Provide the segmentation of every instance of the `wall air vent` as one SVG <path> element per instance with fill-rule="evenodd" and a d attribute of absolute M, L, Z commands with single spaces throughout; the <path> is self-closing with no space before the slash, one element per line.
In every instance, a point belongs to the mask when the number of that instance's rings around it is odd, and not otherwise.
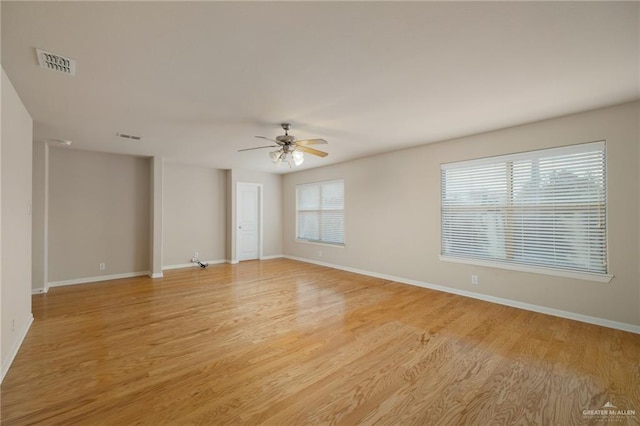
<path fill-rule="evenodd" d="M 36 48 L 39 63 L 40 67 L 51 70 L 60 72 L 71 76 L 75 76 L 75 71 L 76 65 L 75 60 L 68 58 L 62 56 L 57 54 L 37 49 Z"/>
<path fill-rule="evenodd" d="M 129 139 L 137 140 L 141 140 L 141 136 L 132 135 L 119 133 L 116 133 L 116 135 L 122 138 Z"/>
<path fill-rule="evenodd" d="M 45 139 L 46 142 L 63 146 L 70 146 L 72 145 L 72 141 L 68 140 L 58 139 Z"/>

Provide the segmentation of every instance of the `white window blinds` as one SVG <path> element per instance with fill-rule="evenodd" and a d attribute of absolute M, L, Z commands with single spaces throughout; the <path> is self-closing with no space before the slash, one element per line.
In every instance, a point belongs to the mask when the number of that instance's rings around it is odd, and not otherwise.
<path fill-rule="evenodd" d="M 344 180 L 339 180 L 300 185 L 296 185 L 297 239 L 315 242 L 344 245 Z"/>
<path fill-rule="evenodd" d="M 443 256 L 477 259 L 607 275 L 606 192 L 605 142 L 591 143 L 464 162 L 441 165 L 442 236 L 441 249 Z"/>

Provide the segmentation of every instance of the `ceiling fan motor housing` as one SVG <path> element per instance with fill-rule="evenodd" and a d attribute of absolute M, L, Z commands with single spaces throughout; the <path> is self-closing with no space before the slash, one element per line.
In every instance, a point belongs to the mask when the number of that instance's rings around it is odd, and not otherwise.
<path fill-rule="evenodd" d="M 295 136 L 291 135 L 282 135 L 276 137 L 276 140 L 285 144 L 292 144 L 295 140 Z"/>

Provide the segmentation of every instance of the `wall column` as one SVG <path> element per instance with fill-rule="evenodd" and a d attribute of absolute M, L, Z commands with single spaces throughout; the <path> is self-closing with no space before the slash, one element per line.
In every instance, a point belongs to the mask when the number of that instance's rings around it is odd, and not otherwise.
<path fill-rule="evenodd" d="M 32 229 L 32 293 L 48 292 L 48 195 L 49 163 L 49 146 L 47 142 L 34 141 L 33 150 L 33 174 Z"/>
<path fill-rule="evenodd" d="M 160 157 L 153 157 L 151 160 L 151 215 L 150 250 L 150 274 L 151 278 L 159 278 L 163 277 L 162 267 L 163 265 L 163 219 L 162 215 L 163 199 L 163 187 L 164 159 Z"/>

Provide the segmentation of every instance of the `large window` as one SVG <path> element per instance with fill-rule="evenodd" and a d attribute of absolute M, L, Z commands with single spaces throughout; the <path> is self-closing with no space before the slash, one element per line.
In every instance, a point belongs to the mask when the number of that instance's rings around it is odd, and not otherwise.
<path fill-rule="evenodd" d="M 296 205 L 297 223 L 296 238 L 301 240 L 331 244 L 344 245 L 344 184 L 343 180 L 330 181 L 306 184 L 296 186 Z"/>
<path fill-rule="evenodd" d="M 442 165 L 441 170 L 442 231 L 441 252 L 444 260 L 463 260 L 497 262 L 504 265 L 520 265 L 587 274 L 607 276 L 606 189 L 605 142 L 591 143 Z"/>

